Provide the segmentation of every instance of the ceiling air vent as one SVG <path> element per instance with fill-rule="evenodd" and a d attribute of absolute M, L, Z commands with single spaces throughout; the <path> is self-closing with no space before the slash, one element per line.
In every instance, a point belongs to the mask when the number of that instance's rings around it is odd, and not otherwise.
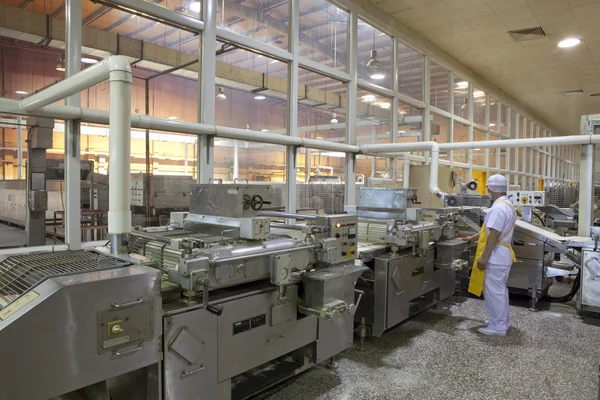
<path fill-rule="evenodd" d="M 569 90 L 560 92 L 558 93 L 564 96 L 568 96 L 579 95 L 584 94 L 584 91 L 581 89 L 577 89 L 579 90 Z"/>
<path fill-rule="evenodd" d="M 534 27 L 536 28 L 531 28 L 509 31 L 508 33 L 512 36 L 514 40 L 518 42 L 522 41 L 538 39 L 547 36 L 545 32 L 542 27 Z"/>

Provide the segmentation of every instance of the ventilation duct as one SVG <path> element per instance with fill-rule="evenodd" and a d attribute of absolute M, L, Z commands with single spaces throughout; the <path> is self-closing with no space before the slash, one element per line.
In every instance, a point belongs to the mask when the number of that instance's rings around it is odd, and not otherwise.
<path fill-rule="evenodd" d="M 531 28 L 509 31 L 508 33 L 512 36 L 514 40 L 518 42 L 537 39 L 547 36 L 545 32 L 542 27 L 534 27 L 536 28 Z"/>

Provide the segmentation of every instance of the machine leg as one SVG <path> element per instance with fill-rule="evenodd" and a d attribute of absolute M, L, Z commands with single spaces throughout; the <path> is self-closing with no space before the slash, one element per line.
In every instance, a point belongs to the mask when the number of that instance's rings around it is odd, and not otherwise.
<path fill-rule="evenodd" d="M 358 351 L 365 351 L 366 349 L 364 345 L 364 341 L 367 333 L 366 319 L 363 316 L 361 319 L 361 323 L 358 329 L 359 336 L 360 340 L 360 344 L 357 348 Z"/>
<path fill-rule="evenodd" d="M 530 298 L 531 296 L 530 302 L 530 306 L 529 310 L 532 311 L 537 311 L 536 305 L 537 303 L 538 298 L 538 294 L 536 289 L 537 288 L 533 287 L 531 288 L 530 289 Z"/>
<path fill-rule="evenodd" d="M 329 361 L 326 365 L 327 368 L 331 370 L 335 370 L 338 368 L 338 364 L 336 360 L 336 356 L 332 356 L 329 360 Z"/>

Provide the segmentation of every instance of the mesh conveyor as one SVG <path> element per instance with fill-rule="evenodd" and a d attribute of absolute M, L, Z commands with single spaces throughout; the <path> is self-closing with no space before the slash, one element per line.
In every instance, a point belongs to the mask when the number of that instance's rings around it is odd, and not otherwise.
<path fill-rule="evenodd" d="M 344 212 L 344 193 L 345 187 L 344 183 L 317 182 L 312 183 L 302 183 L 297 185 L 297 207 L 300 209 L 318 209 L 323 210 L 327 214 L 340 214 Z"/>
<path fill-rule="evenodd" d="M 578 201 L 578 188 L 571 188 L 564 186 L 554 186 L 550 187 L 546 190 L 546 196 L 547 194 L 549 204 L 554 205 L 560 208 L 569 208 L 573 204 Z"/>
<path fill-rule="evenodd" d="M 175 230 L 155 233 L 147 233 L 133 232 L 129 237 L 129 247 L 130 251 L 147 257 L 154 261 L 157 267 L 163 269 L 172 268 L 177 265 L 181 256 L 181 251 L 175 250 L 170 247 L 170 239 L 193 238 L 202 238 L 209 235 L 186 230 Z"/>
<path fill-rule="evenodd" d="M 111 269 L 121 267 L 128 264 L 114 258 L 83 250 L 70 250 L 45 253 L 38 253 L 8 256 L 0 261 L 0 309 L 5 307 L 33 288 L 49 278 L 84 272 Z"/>

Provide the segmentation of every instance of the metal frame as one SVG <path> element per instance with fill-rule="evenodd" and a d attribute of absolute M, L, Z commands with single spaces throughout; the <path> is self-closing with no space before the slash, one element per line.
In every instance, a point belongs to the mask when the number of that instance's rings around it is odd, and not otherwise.
<path fill-rule="evenodd" d="M 209 126 L 215 123 L 215 94 L 216 40 L 220 39 L 234 43 L 240 47 L 286 62 L 289 68 L 287 138 L 272 134 L 274 143 L 285 144 L 288 163 L 286 171 L 288 198 L 286 209 L 291 212 L 295 210 L 296 154 L 297 146 L 310 143 L 297 137 L 297 119 L 298 69 L 304 68 L 346 83 L 348 100 L 346 134 L 347 151 L 345 161 L 346 193 L 346 206 L 351 209 L 356 203 L 355 195 L 356 155 L 354 151 L 357 131 L 356 118 L 357 110 L 356 97 L 359 86 L 392 99 L 392 143 L 397 142 L 398 108 L 399 101 L 423 109 L 423 142 L 431 139 L 431 117 L 433 112 L 449 119 L 449 140 L 454 141 L 454 122 L 468 125 L 469 142 L 473 140 L 473 128 L 482 129 L 489 140 L 491 131 L 501 133 L 502 105 L 507 106 L 509 136 L 512 128 L 511 112 L 516 111 L 515 132 L 519 138 L 520 115 L 533 124 L 534 119 L 501 99 L 505 98 L 486 89 L 486 85 L 475 82 L 462 71 L 457 71 L 469 84 L 468 91 L 469 111 L 467 120 L 454 114 L 454 69 L 415 43 L 406 40 L 406 34 L 365 12 L 351 0 L 332 0 L 331 3 L 349 12 L 347 58 L 348 71 L 344 72 L 299 56 L 299 14 L 300 0 L 289 0 L 290 17 L 288 34 L 290 46 L 289 52 L 216 27 L 216 0 L 203 0 L 202 22 L 181 13 L 143 0 L 102 0 L 106 4 L 125 6 L 131 10 L 201 35 L 199 89 L 199 122 Z M 532 156 L 537 152 L 532 149 L 528 171 L 519 171 L 519 152 L 515 151 L 514 161 L 505 147 L 506 168 L 502 170 L 498 152 L 495 166 L 489 165 L 490 157 L 487 149 L 483 169 L 498 170 L 513 176 L 512 183 L 536 185 L 536 176 L 544 177 L 547 183 L 556 184 L 579 180 L 576 171 L 582 164 L 574 149 L 557 151 L 562 146 L 542 146 L 543 159 L 540 166 L 538 157 L 534 167 Z M 357 31 L 359 17 L 392 38 L 392 89 L 383 88 L 357 77 Z M 397 50 L 401 42 L 423 53 L 423 100 L 416 100 L 398 91 Z M 77 1 L 67 1 L 67 77 L 76 72 L 81 53 L 81 5 L 72 7 Z M 67 178 L 66 193 L 67 242 L 73 248 L 80 246 L 79 216 L 79 180 Z M 431 106 L 430 91 L 430 64 L 433 60 L 449 70 L 449 112 Z M 199 139 L 198 164 L 198 182 L 206 182 L 214 174 L 214 136 L 202 134 Z M 66 167 L 68 171 L 78 170 L 79 149 L 77 128 L 79 124 L 75 118 L 68 118 L 65 146 Z M 486 127 L 473 122 L 473 84 L 486 92 Z M 448 160 L 440 160 L 441 164 L 467 169 L 469 179 L 472 172 L 472 150 L 467 150 L 467 163 L 452 162 L 452 150 L 448 150 Z M 418 151 L 404 157 L 404 163 L 429 163 L 428 150 L 422 153 Z M 497 101 L 497 120 L 495 129 L 490 129 L 490 99 L 492 95 Z M 549 129 L 538 123 L 535 135 L 553 136 Z M 71 97 L 68 104 L 77 107 L 79 103 L 77 95 Z M 391 176 L 396 176 L 395 162 L 391 162 Z M 263 143 L 269 142 L 268 138 L 261 139 L 255 133 L 254 138 Z M 403 169 L 404 180 L 408 180 L 407 168 Z"/>

